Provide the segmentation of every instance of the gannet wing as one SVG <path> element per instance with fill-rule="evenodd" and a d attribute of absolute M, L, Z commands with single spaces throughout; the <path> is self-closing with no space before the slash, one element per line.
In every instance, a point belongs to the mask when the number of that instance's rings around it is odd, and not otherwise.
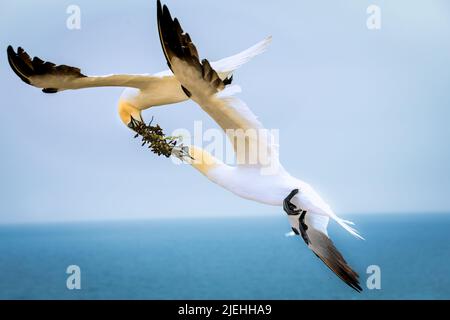
<path fill-rule="evenodd" d="M 221 79 L 225 80 L 231 76 L 235 71 L 251 60 L 255 57 L 265 52 L 268 48 L 272 41 L 272 37 L 268 37 L 251 47 L 237 54 L 222 59 L 211 63 L 212 68 L 216 71 Z M 154 74 L 154 76 L 160 77 L 173 76 L 173 73 L 170 69 Z"/>
<path fill-rule="evenodd" d="M 358 292 L 362 291 L 359 280 L 359 276 L 348 264 L 342 255 L 335 246 L 329 237 L 327 231 L 329 217 L 310 213 L 307 213 L 305 217 L 305 223 L 308 228 L 306 232 L 309 238 L 310 242 L 308 246 L 318 258 L 322 260 L 325 264 L 331 270 L 344 282 Z M 293 226 L 293 230 L 299 226 Z"/>
<path fill-rule="evenodd" d="M 118 75 L 96 76 L 87 76 L 83 74 L 79 68 L 63 65 L 57 65 L 53 63 L 44 61 L 37 57 L 31 58 L 23 48 L 19 47 L 16 53 L 11 45 L 7 47 L 8 61 L 12 69 L 18 77 L 28 84 L 42 89 L 46 93 L 57 93 L 55 92 L 71 89 L 77 89 L 97 87 L 131 87 L 140 89 L 144 89 L 153 82 L 159 81 L 160 78 L 148 75 Z"/>
<path fill-rule="evenodd" d="M 236 86 L 228 86 L 227 80 L 222 80 L 218 74 L 212 67 L 208 60 L 204 59 L 200 62 L 198 52 L 188 33 L 184 32 L 177 18 L 173 19 L 167 6 L 162 7 L 158 0 L 158 27 L 162 48 L 170 69 L 181 84 L 185 93 L 213 118 L 218 125 L 224 130 L 233 145 L 237 158 L 237 163 L 241 165 L 248 165 L 269 166 L 279 165 L 278 156 L 278 148 L 274 142 L 273 136 L 266 130 L 254 114 L 243 101 L 232 95 L 241 90 Z"/>
<path fill-rule="evenodd" d="M 270 36 L 251 47 L 237 54 L 211 63 L 212 68 L 217 71 L 221 79 L 223 80 L 230 76 L 233 72 L 248 62 L 253 58 L 265 52 L 268 48 L 272 41 L 272 37 Z"/>

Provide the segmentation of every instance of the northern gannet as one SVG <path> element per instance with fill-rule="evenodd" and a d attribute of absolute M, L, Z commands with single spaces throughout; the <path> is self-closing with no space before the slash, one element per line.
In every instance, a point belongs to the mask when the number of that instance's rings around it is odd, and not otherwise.
<path fill-rule="evenodd" d="M 37 57 L 31 58 L 23 48 L 19 47 L 16 53 L 12 46 L 8 46 L 7 51 L 8 61 L 12 69 L 18 77 L 28 84 L 41 89 L 45 93 L 55 93 L 66 90 L 73 90 L 97 87 L 126 87 L 119 99 L 119 115 L 123 123 L 132 129 L 132 118 L 143 121 L 141 111 L 154 107 L 182 102 L 189 99 L 172 72 L 168 70 L 154 74 L 142 74 L 138 75 L 126 74 L 115 74 L 103 76 L 85 76 L 79 68 L 63 65 L 56 65 L 50 62 L 45 62 Z M 256 56 L 264 52 L 272 41 L 270 37 L 237 54 L 212 63 L 220 78 L 226 83 L 231 82 L 233 72 Z"/>
<path fill-rule="evenodd" d="M 363 239 L 352 226 L 352 222 L 339 218 L 310 185 L 290 175 L 279 162 L 278 147 L 270 134 L 244 102 L 233 96 L 240 90 L 238 86 L 227 84 L 208 60 L 199 60 L 198 52 L 189 35 L 183 31 L 178 19 L 172 19 L 169 9 L 158 0 L 157 10 L 158 28 L 163 51 L 169 66 L 176 78 L 183 87 L 183 91 L 205 111 L 225 132 L 233 145 L 238 161 L 237 165 L 231 166 L 224 163 L 205 150 L 195 146 L 188 146 L 189 160 L 191 165 L 213 182 L 241 197 L 265 204 L 282 207 L 287 214 L 293 232 L 302 237 L 307 246 L 343 281 L 358 292 L 362 291 L 358 275 L 347 263 L 328 236 L 327 229 L 330 218 L 356 237 Z M 241 140 L 234 132 L 238 130 L 252 131 L 258 134 L 245 136 Z M 249 161 L 256 158 L 254 152 L 264 155 L 256 162 Z"/>

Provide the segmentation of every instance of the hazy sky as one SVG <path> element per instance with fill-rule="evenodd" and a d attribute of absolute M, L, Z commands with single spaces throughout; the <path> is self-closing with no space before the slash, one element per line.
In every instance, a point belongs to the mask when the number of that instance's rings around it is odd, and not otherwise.
<path fill-rule="evenodd" d="M 272 34 L 274 41 L 269 51 L 240 70 L 234 79 L 245 90 L 241 96 L 268 127 L 280 129 L 281 161 L 292 174 L 312 184 L 340 215 L 353 213 L 450 211 L 450 6 L 447 1 L 322 1 L 198 0 L 188 1 L 166 0 L 169 6 L 195 41 L 202 56 L 215 60 L 238 52 Z M 0 179 L 0 223 L 57 220 L 140 218 L 156 216 L 200 215 L 205 216 L 283 214 L 282 209 L 269 207 L 241 199 L 214 185 L 189 166 L 178 166 L 143 149 L 119 120 L 116 107 L 121 88 L 93 89 L 49 95 L 22 83 L 9 68 L 5 55 L 7 45 L 22 46 L 32 54 L 53 62 L 78 66 L 86 74 L 133 73 L 159 72 L 166 66 L 160 47 L 156 27 L 156 0 L 128 1 L 41 1 L 1 1 L 0 76 L 2 123 L 0 127 L 1 156 Z M 154 116 L 167 132 L 180 128 L 192 129 L 195 120 L 203 120 L 205 129 L 216 125 L 191 101 L 177 105 L 145 111 L 146 118 Z M 371 4 L 379 5 L 382 13 L 382 30 L 371 31 L 366 28 L 367 8 Z M 81 7 L 81 30 L 66 29 L 66 9 L 71 3 Z"/>

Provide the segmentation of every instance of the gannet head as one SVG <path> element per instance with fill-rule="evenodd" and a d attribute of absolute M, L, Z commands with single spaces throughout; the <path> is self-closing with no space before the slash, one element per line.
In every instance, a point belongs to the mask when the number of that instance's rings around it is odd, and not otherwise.
<path fill-rule="evenodd" d="M 123 123 L 128 127 L 129 127 L 132 122 L 132 118 L 135 120 L 139 121 L 143 121 L 142 117 L 141 116 L 141 110 L 137 108 L 129 101 L 122 99 L 120 99 L 119 104 L 119 115 Z"/>

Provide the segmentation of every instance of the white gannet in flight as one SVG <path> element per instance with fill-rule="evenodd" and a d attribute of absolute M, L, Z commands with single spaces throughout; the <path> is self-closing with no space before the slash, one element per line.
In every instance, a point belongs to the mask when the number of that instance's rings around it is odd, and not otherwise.
<path fill-rule="evenodd" d="M 7 51 L 8 61 L 13 71 L 26 83 L 35 87 L 41 88 L 44 93 L 54 93 L 66 90 L 72 90 L 97 87 L 126 87 L 119 100 L 119 115 L 125 125 L 132 127 L 132 119 L 142 120 L 141 111 L 153 107 L 177 103 L 188 100 L 188 96 L 183 91 L 181 86 L 170 70 L 152 74 L 133 75 L 129 74 L 116 74 L 104 76 L 85 76 L 79 68 L 63 65 L 56 65 L 50 62 L 45 62 L 38 57 L 30 58 L 23 48 L 19 47 L 16 53 L 12 46 L 8 46 Z M 270 37 L 240 53 L 212 63 L 220 78 L 226 83 L 231 83 L 233 72 L 253 58 L 266 50 L 271 41 Z"/>
<path fill-rule="evenodd" d="M 236 86 L 227 85 L 207 59 L 200 62 L 197 50 L 187 33 L 183 31 L 178 20 L 172 18 L 167 6 L 162 7 L 158 0 L 158 26 L 162 47 L 170 68 L 183 87 L 186 94 L 214 119 L 227 134 L 234 148 L 237 157 L 241 162 L 234 166 L 227 165 L 203 149 L 193 146 L 187 146 L 192 166 L 213 182 L 241 197 L 265 204 L 283 207 L 288 216 L 293 232 L 297 235 L 301 236 L 310 249 L 339 277 L 347 284 L 358 292 L 362 291 L 358 275 L 347 263 L 328 236 L 327 227 L 330 218 L 356 237 L 363 239 L 351 226 L 352 222 L 339 218 L 309 184 L 293 177 L 283 168 L 278 159 L 278 148 L 274 143 L 272 138 L 245 103 L 232 95 L 240 89 Z M 230 135 L 231 130 L 253 130 L 262 134 L 243 137 L 244 148 L 240 147 L 237 135 Z M 265 151 L 266 158 L 254 163 L 248 160 L 255 156 L 251 153 L 259 149 Z M 273 173 L 263 174 L 263 170 L 267 168 L 269 157 Z"/>

